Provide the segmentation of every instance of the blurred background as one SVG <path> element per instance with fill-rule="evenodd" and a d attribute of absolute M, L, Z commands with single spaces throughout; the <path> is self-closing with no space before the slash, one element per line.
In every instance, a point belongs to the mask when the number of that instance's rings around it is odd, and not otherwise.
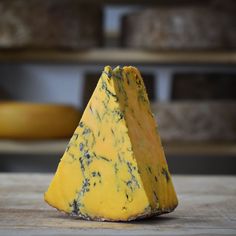
<path fill-rule="evenodd" d="M 186 0 L 92 0 L 88 1 L 78 0 L 0 0 L 0 172 L 54 172 L 59 161 L 102 72 L 104 66 L 131 65 L 137 66 L 141 70 L 155 115 L 171 172 L 179 174 L 236 174 L 236 0 L 206 0 L 202 1 Z"/>

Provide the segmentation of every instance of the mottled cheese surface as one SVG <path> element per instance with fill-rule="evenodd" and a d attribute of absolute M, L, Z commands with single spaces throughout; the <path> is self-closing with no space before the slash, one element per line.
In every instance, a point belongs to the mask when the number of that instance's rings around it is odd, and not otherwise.
<path fill-rule="evenodd" d="M 142 78 L 138 70 L 133 67 L 117 67 L 113 70 L 108 65 L 104 70 L 93 94 L 86 108 L 79 124 L 73 135 L 61 160 L 55 175 L 45 195 L 46 202 L 59 210 L 81 218 L 93 220 L 124 221 L 170 212 L 177 206 L 177 198 L 168 168 L 155 121 L 150 109 L 150 105 Z"/>

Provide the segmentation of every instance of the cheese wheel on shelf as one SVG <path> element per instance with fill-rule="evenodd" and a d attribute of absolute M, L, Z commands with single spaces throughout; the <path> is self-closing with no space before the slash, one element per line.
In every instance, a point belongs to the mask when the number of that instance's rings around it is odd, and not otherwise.
<path fill-rule="evenodd" d="M 0 102 L 0 139 L 48 139 L 63 138 L 70 137 L 74 130 L 78 124 L 80 117 L 80 112 L 71 106 L 64 105 L 48 104 L 29 103 L 19 102 Z"/>
<path fill-rule="evenodd" d="M 48 49 L 71 49 L 78 50 L 87 49 L 99 46 L 102 44 L 102 9 L 99 4 L 96 3 L 90 4 L 85 1 L 65 0 L 48 0 L 50 1 L 33 0 L 23 1 L 15 0 L 7 1 L 0 1 L 0 48 L 25 48 Z"/>
<path fill-rule="evenodd" d="M 125 15 L 122 20 L 122 29 L 121 44 L 126 47 L 151 50 L 203 50 L 236 49 L 235 14 L 225 10 L 223 11 L 210 7 L 194 6 L 169 7 L 165 7 L 153 8 L 149 8 Z"/>

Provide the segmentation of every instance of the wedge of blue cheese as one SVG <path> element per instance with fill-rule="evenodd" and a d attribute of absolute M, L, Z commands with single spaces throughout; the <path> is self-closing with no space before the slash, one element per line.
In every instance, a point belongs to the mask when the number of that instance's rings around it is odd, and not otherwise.
<path fill-rule="evenodd" d="M 150 109 L 150 105 L 142 78 L 138 70 L 133 67 L 118 67 L 113 70 L 108 65 L 104 70 L 91 98 L 61 160 L 55 175 L 45 195 L 46 202 L 61 211 L 89 220 L 127 221 L 173 211 L 177 205 L 177 198 L 168 168 L 155 121 Z"/>

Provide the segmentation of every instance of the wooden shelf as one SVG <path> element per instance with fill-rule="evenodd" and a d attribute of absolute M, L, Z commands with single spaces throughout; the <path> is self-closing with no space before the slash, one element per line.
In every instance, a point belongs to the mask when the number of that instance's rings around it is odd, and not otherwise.
<path fill-rule="evenodd" d="M 54 154 L 59 154 L 63 153 L 66 148 L 67 144 L 70 140 L 63 140 L 43 141 L 17 141 L 1 140 L 0 143 L 0 154 L 32 154 L 37 155 L 37 154 L 41 155 Z"/>
<path fill-rule="evenodd" d="M 215 64 L 232 65 L 232 66 L 236 64 L 236 51 L 231 51 L 213 52 L 209 51 L 177 52 L 153 52 L 144 50 L 118 49 L 95 49 L 91 50 L 80 51 L 56 50 L 0 50 L 0 63 L 6 63 L 10 62 L 17 63 L 25 62 L 36 63 L 40 62 L 43 63 L 67 63 L 90 64 L 100 65 L 109 64 L 140 64 L 144 65 L 167 64 L 199 64 L 204 65 Z"/>
<path fill-rule="evenodd" d="M 43 236 L 54 235 L 68 235 L 72 236 L 85 235 L 95 236 L 96 235 L 107 235 L 111 236 L 124 235 L 153 235 L 157 236 L 170 235 L 174 236 L 185 235 L 201 235 L 210 236 L 214 235 L 229 236 L 236 235 L 236 226 L 235 222 L 236 216 L 236 206 L 235 202 L 236 188 L 236 176 L 198 176 L 194 175 L 180 176 L 173 176 L 173 181 L 176 188 L 179 201 L 179 205 L 175 211 L 166 215 L 137 221 L 127 222 L 102 222 L 77 219 L 68 216 L 47 205 L 43 200 L 43 194 L 52 180 L 52 174 L 20 173 L 0 173 L 0 187 L 1 191 L 0 200 L 0 235 L 8 236 L 19 235 L 39 235 Z M 95 196 L 94 202 L 98 201 Z M 110 193 L 108 188 L 106 194 Z M 166 184 L 163 189 L 167 189 Z"/>
<path fill-rule="evenodd" d="M 188 156 L 186 155 L 193 156 L 221 156 L 236 156 L 236 143 L 210 143 L 204 142 L 206 143 L 201 143 L 195 142 L 197 143 L 191 142 L 193 143 L 168 143 L 164 144 L 164 151 L 165 149 L 167 155 L 182 155 Z"/>
<path fill-rule="evenodd" d="M 181 4 L 192 3 L 196 3 L 196 1 L 194 0 L 134 0 L 136 1 L 132 0 L 79 0 L 80 2 L 93 3 L 111 4 L 118 5 L 150 5 L 165 4 L 165 5 L 170 4 Z M 204 3 L 206 4 L 210 2 L 210 0 L 201 0 L 197 2 L 199 3 L 197 4 L 202 3 L 202 4 Z"/>
<path fill-rule="evenodd" d="M 193 155 L 200 156 L 204 155 L 207 156 L 236 156 L 236 143 L 168 143 L 164 144 L 165 155 L 175 155 L 188 156 L 186 155 L 193 156 Z M 14 141 L 2 140 L 0 143 L 0 154 L 23 154 L 46 155 L 54 155 L 52 154 L 58 155 L 63 153 L 69 140 L 40 141 Z"/>

